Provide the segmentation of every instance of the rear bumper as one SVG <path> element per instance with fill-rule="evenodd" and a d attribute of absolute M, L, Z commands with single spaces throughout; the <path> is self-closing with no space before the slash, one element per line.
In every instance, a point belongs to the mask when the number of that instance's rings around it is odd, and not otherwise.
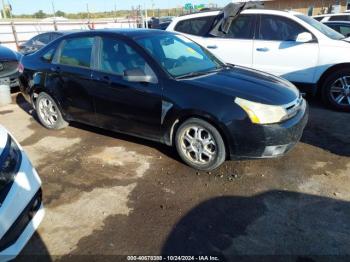
<path fill-rule="evenodd" d="M 267 158 L 272 158 L 282 156 L 289 152 L 301 139 L 304 129 L 308 121 L 309 108 L 306 104 L 305 110 L 301 111 L 295 116 L 293 118 L 279 124 L 265 125 L 254 125 L 250 123 L 242 125 L 238 130 L 236 128 L 232 138 L 235 142 L 230 152 L 232 152 L 230 155 L 231 159 L 244 159 Z"/>

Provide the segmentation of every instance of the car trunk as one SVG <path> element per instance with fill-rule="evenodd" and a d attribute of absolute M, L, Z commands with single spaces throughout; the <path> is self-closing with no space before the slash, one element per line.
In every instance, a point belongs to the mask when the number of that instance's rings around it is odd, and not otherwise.
<path fill-rule="evenodd" d="M 243 3 L 230 3 L 224 7 L 222 11 L 218 14 L 216 19 L 215 20 L 209 33 L 210 35 L 219 37 L 227 34 L 233 21 L 237 18 L 242 11 L 248 9 L 259 9 L 263 8 L 263 4 L 259 2 L 245 2 Z"/>

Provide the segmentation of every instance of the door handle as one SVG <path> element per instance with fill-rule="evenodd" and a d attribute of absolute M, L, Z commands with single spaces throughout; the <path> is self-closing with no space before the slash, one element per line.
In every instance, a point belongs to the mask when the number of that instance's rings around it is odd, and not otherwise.
<path fill-rule="evenodd" d="M 219 47 L 216 45 L 208 45 L 207 48 L 210 49 L 216 49 Z"/>
<path fill-rule="evenodd" d="M 269 48 L 265 47 L 263 48 L 257 48 L 256 50 L 260 52 L 268 52 L 269 50 Z"/>

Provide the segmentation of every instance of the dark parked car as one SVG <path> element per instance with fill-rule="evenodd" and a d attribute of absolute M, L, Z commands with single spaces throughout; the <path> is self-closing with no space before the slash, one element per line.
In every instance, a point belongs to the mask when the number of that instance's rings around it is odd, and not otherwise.
<path fill-rule="evenodd" d="M 59 31 L 55 31 L 51 32 L 48 32 L 40 34 L 37 35 L 19 46 L 19 52 L 26 55 L 27 54 L 35 52 L 43 47 L 52 41 L 64 35 L 67 32 Z"/>
<path fill-rule="evenodd" d="M 24 72 L 21 78 L 23 84 L 22 91 L 35 108 L 39 119 L 44 126 L 51 129 L 59 129 L 67 126 L 69 121 L 78 121 L 103 128 L 133 135 L 164 143 L 170 146 L 174 145 L 184 162 L 193 167 L 202 170 L 211 170 L 217 167 L 228 158 L 265 158 L 281 156 L 290 150 L 299 140 L 307 121 L 307 105 L 295 86 L 283 79 L 267 74 L 249 69 L 223 63 L 205 49 L 183 36 L 159 30 L 96 30 L 71 34 L 53 42 L 36 53 L 23 57 Z"/>
<path fill-rule="evenodd" d="M 152 17 L 150 22 L 149 23 L 148 27 L 154 29 L 166 30 L 166 29 L 172 21 L 173 17 L 162 17 L 158 18 Z"/>
<path fill-rule="evenodd" d="M 8 48 L 1 45 L 0 46 L 0 84 L 5 84 L 10 86 L 11 87 L 18 87 L 19 85 L 18 77 L 20 73 L 21 70 L 19 62 L 21 55 L 18 53 Z"/>
<path fill-rule="evenodd" d="M 322 22 L 326 25 L 336 31 L 340 33 L 346 37 L 350 37 L 350 22 L 342 21 L 332 21 L 330 22 Z"/>

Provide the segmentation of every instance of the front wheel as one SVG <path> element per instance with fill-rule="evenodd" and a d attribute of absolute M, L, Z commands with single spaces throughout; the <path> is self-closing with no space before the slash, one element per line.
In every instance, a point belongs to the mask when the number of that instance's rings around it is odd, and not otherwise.
<path fill-rule="evenodd" d="M 350 111 L 350 69 L 344 69 L 335 72 L 328 76 L 323 85 L 322 90 L 322 95 L 323 101 L 334 109 L 344 111 Z"/>
<path fill-rule="evenodd" d="M 186 121 L 178 128 L 175 139 L 176 149 L 182 160 L 190 166 L 198 170 L 209 171 L 218 167 L 226 160 L 226 151 L 224 142 L 221 135 L 215 127 L 203 120 L 196 118 L 191 118 Z"/>
<path fill-rule="evenodd" d="M 37 115 L 40 121 L 46 128 L 51 129 L 61 129 L 67 126 L 69 124 L 63 118 L 61 113 L 56 103 L 52 97 L 46 93 L 42 92 L 41 92 L 36 99 L 36 104 L 35 108 L 37 113 Z"/>

